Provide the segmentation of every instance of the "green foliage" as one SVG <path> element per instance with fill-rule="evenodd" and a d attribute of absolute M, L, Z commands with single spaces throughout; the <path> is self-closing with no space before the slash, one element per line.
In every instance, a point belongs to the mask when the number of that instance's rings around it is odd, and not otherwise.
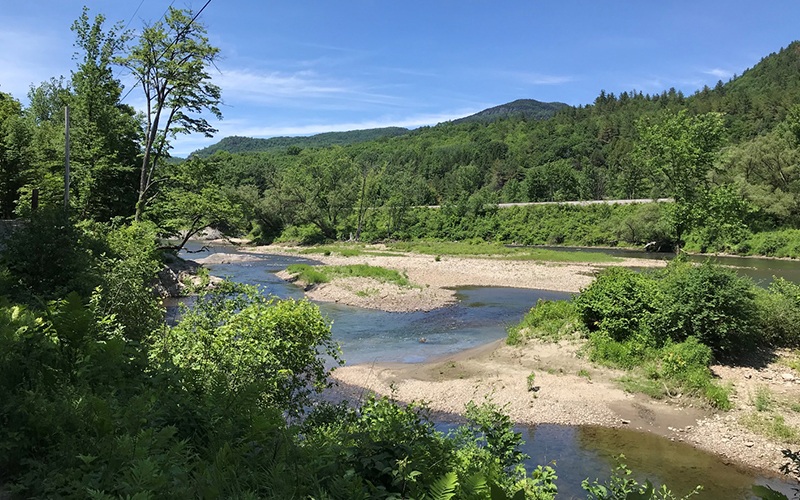
<path fill-rule="evenodd" d="M 247 226 L 245 200 L 241 198 L 240 193 L 216 184 L 214 177 L 213 164 L 192 159 L 163 169 L 163 179 L 166 185 L 162 190 L 162 194 L 153 203 L 147 215 L 158 227 L 162 235 L 180 238 L 179 249 L 191 238 L 203 230 L 209 228 L 219 230 L 222 234 L 237 235 L 245 233 Z"/>
<path fill-rule="evenodd" d="M 610 267 L 600 272 L 595 280 L 575 298 L 574 302 L 581 319 L 590 332 L 599 332 L 618 342 L 626 341 L 646 327 L 645 322 L 655 310 L 658 292 L 656 284 L 650 277 L 624 268 Z"/>
<path fill-rule="evenodd" d="M 230 154 L 284 150 L 289 154 L 299 154 L 299 151 L 305 148 L 316 148 L 336 145 L 343 146 L 363 142 L 372 141 L 384 137 L 394 137 L 407 134 L 410 130 L 400 127 L 386 127 L 380 128 L 339 132 L 328 132 L 309 136 L 287 137 L 274 137 L 267 139 L 233 136 L 223 138 L 217 143 L 198 150 L 192 153 L 192 157 L 206 158 L 221 150 Z M 293 147 L 298 149 L 288 149 Z"/>
<path fill-rule="evenodd" d="M 526 386 L 528 390 L 529 391 L 533 391 L 536 386 L 535 385 L 535 373 L 533 370 L 526 378 Z"/>
<path fill-rule="evenodd" d="M 293 264 L 287 267 L 286 272 L 297 275 L 297 279 L 309 284 L 325 283 L 330 281 L 330 279 L 325 273 L 321 271 L 319 266 L 312 266 L 305 264 Z"/>
<path fill-rule="evenodd" d="M 623 462 L 625 456 L 621 454 L 618 458 L 618 464 L 612 473 L 611 478 L 605 482 L 601 483 L 596 480 L 591 483 L 587 479 L 582 482 L 583 489 L 589 493 L 588 500 L 684 500 L 698 494 L 702 491 L 702 486 L 698 486 L 689 494 L 679 499 L 664 485 L 656 490 L 648 479 L 645 484 L 641 484 L 631 477 L 631 472 Z"/>
<path fill-rule="evenodd" d="M 141 162 L 135 220 L 139 222 L 147 205 L 158 193 L 150 192 L 163 179 L 159 172 L 162 159 L 168 155 L 169 146 L 168 137 L 180 133 L 200 132 L 208 136 L 215 131 L 201 114 L 205 111 L 220 119 L 221 89 L 213 84 L 208 69 L 216 60 L 219 49 L 209 44 L 204 25 L 195 19 L 192 12 L 170 7 L 164 19 L 144 28 L 140 34 L 137 43 L 125 54 L 114 59 L 115 63 L 127 69 L 138 83 L 143 93 L 147 111 L 145 116 L 142 146 L 143 153 Z"/>
<path fill-rule="evenodd" d="M 324 242 L 326 238 L 318 227 L 308 224 L 309 225 L 295 226 L 291 226 L 280 235 L 281 236 L 274 241 L 278 242 L 295 242 L 301 245 L 316 245 Z"/>
<path fill-rule="evenodd" d="M 589 354 L 591 360 L 636 371 L 621 379 L 626 390 L 645 393 L 659 398 L 676 390 L 701 397 L 717 408 L 729 409 L 731 388 L 718 385 L 708 368 L 715 355 L 728 355 L 740 352 L 755 339 L 758 312 L 753 282 L 738 277 L 732 272 L 708 263 L 696 267 L 679 260 L 660 273 L 646 274 L 615 268 L 607 269 L 573 301 L 589 334 Z"/>
<path fill-rule="evenodd" d="M 318 392 L 329 385 L 324 361 L 317 356 L 320 352 L 336 361 L 340 360 L 338 345 L 331 339 L 330 326 L 321 316 L 316 306 L 307 301 L 279 300 L 262 296 L 256 288 L 241 285 L 230 285 L 219 290 L 203 294 L 193 308 L 184 314 L 180 323 L 165 334 L 153 340 L 153 362 L 172 365 L 192 376 L 186 383 L 207 390 L 224 390 L 231 393 L 257 388 L 264 405 L 276 406 L 293 413 L 300 413 L 311 391 Z"/>
<path fill-rule="evenodd" d="M 287 272 L 297 275 L 297 279 L 309 284 L 322 283 L 328 282 L 335 277 L 342 277 L 346 278 L 353 277 L 369 278 L 384 283 L 391 283 L 401 287 L 410 287 L 414 286 L 408 279 L 406 275 L 397 271 L 375 266 L 360 264 L 337 266 L 312 266 L 304 264 L 293 264 L 287 267 Z"/>
<path fill-rule="evenodd" d="M 4 242 L 5 249 L 0 257 L 2 264 L 7 270 L 5 292 L 16 300 L 33 303 L 37 297 L 42 300 L 49 300 L 63 296 L 74 290 L 84 296 L 88 296 L 99 281 L 94 264 L 91 248 L 96 247 L 98 243 L 93 234 L 82 231 L 69 216 L 67 212 L 57 209 L 42 209 L 33 215 L 29 221 L 17 227 Z"/>
<path fill-rule="evenodd" d="M 577 309 L 573 301 L 550 301 L 539 299 L 536 304 L 519 323 L 508 328 L 508 335 L 506 342 L 510 345 L 517 345 L 527 338 L 535 337 L 555 341 L 559 341 L 562 337 L 571 335 L 580 328 L 580 323 Z"/>
<path fill-rule="evenodd" d="M 751 393 L 751 401 L 758 412 L 769 411 L 773 405 L 773 397 L 771 392 L 767 386 L 757 386 L 753 395 Z"/>
<path fill-rule="evenodd" d="M 776 413 L 772 413 L 766 414 L 758 412 L 751 412 L 740 417 L 739 422 L 751 431 L 777 441 L 794 444 L 800 444 L 800 429 L 794 426 L 787 424 L 783 416 Z"/>
<path fill-rule="evenodd" d="M 500 256 L 507 258 L 521 260 L 534 260 L 564 262 L 614 262 L 620 259 L 600 253 L 578 252 L 567 252 L 544 249 L 509 247 L 477 239 L 461 242 L 454 242 L 432 241 L 428 240 L 391 243 L 386 246 L 393 250 L 408 252 L 413 252 L 440 257 L 440 255 L 476 256 Z"/>
<path fill-rule="evenodd" d="M 661 298 L 655 328 L 665 338 L 681 341 L 693 336 L 706 345 L 717 355 L 740 351 L 751 345 L 755 337 L 757 312 L 754 296 L 754 286 L 750 280 L 737 276 L 735 272 L 709 263 L 698 266 L 678 263 L 670 267 L 660 282 Z"/>

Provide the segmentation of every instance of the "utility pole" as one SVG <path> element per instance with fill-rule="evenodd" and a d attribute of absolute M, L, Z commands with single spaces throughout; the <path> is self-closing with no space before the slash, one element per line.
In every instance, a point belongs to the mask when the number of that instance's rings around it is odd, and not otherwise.
<path fill-rule="evenodd" d="M 64 202 L 65 209 L 69 209 L 69 198 L 70 176 L 70 162 L 69 153 L 70 147 L 69 128 L 70 124 L 69 113 L 69 106 L 65 106 L 65 172 L 64 183 L 65 187 Z"/>

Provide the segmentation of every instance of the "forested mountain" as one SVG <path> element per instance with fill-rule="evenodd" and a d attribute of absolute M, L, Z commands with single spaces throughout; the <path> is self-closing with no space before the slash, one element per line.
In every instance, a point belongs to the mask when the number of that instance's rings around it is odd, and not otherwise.
<path fill-rule="evenodd" d="M 550 118 L 561 108 L 568 105 L 558 102 L 545 103 L 532 99 L 519 99 L 512 102 L 489 108 L 472 115 L 451 121 L 455 124 L 478 122 L 490 122 L 498 119 L 523 117 L 527 119 L 537 120 Z"/>
<path fill-rule="evenodd" d="M 711 220 L 710 213 L 725 214 L 728 226 L 720 234 L 743 234 L 740 229 L 756 232 L 778 228 L 800 228 L 800 72 L 800 44 L 795 42 L 729 81 L 700 89 L 688 97 L 672 88 L 651 96 L 635 90 L 616 93 L 602 91 L 590 105 L 561 107 L 547 120 L 534 120 L 521 114 L 535 101 L 517 101 L 482 113 L 486 118 L 501 110 L 507 115 L 492 121 L 448 122 L 411 131 L 396 128 L 321 134 L 302 138 L 255 139 L 232 137 L 195 154 L 195 160 L 161 168 L 149 218 L 173 230 L 186 221 L 212 220 L 245 230 L 254 223 L 258 232 L 276 235 L 289 228 L 308 228 L 330 239 L 365 234 L 370 238 L 435 237 L 496 237 L 499 221 L 487 222 L 486 231 L 454 232 L 452 228 L 471 217 L 483 217 L 494 203 L 660 197 L 675 197 L 685 201 L 682 230 L 673 224 L 671 237 L 676 239 Z M 32 190 L 38 186 L 40 204 L 57 204 L 64 198 L 59 172 L 64 144 L 57 141 L 64 124 L 57 110 L 67 101 L 81 102 L 81 79 L 69 84 L 54 79 L 31 91 L 31 105 L 26 110 L 12 96 L 0 95 L 0 186 L 2 215 L 8 218 L 30 204 Z M 74 153 L 73 203 L 82 213 L 98 219 L 130 215 L 130 189 L 111 196 L 119 187 L 136 184 L 136 144 L 132 111 L 109 102 L 107 109 L 113 126 L 76 123 L 75 131 L 103 145 Z M 419 229 L 413 207 L 436 204 L 456 207 L 451 221 L 439 221 L 437 228 Z M 244 222 L 231 223 L 238 212 Z"/>
<path fill-rule="evenodd" d="M 341 132 L 327 132 L 305 137 L 276 137 L 265 139 L 235 136 L 226 137 L 217 143 L 194 152 L 191 156 L 207 157 L 219 151 L 224 151 L 230 153 L 240 153 L 285 150 L 291 146 L 296 146 L 301 148 L 314 147 L 323 147 L 335 145 L 346 145 L 375 140 L 382 137 L 394 137 L 406 134 L 410 130 L 400 127 L 386 127 L 381 128 L 357 130 Z"/>
<path fill-rule="evenodd" d="M 409 219 L 410 207 L 432 204 L 464 204 L 478 211 L 487 203 L 674 196 L 679 182 L 665 167 L 673 160 L 653 142 L 663 135 L 660 127 L 670 127 L 675 136 L 664 140 L 689 140 L 715 153 L 701 155 L 707 162 L 701 170 L 683 169 L 696 177 L 681 180 L 689 198 L 725 187 L 729 195 L 717 205 L 744 200 L 746 208 L 725 211 L 742 215 L 739 222 L 754 230 L 800 225 L 800 176 L 798 144 L 800 113 L 790 114 L 793 104 L 800 101 L 800 45 L 794 43 L 726 83 L 718 82 L 713 89 L 706 87 L 687 97 L 673 88 L 651 96 L 638 91 L 601 92 L 591 105 L 562 107 L 549 120 L 529 120 L 518 116 L 489 122 L 443 123 L 433 127 L 422 127 L 400 137 L 339 147 L 311 148 L 289 154 L 282 152 L 211 156 L 216 182 L 235 190 L 251 185 L 258 195 L 250 201 L 261 203 L 275 228 L 311 224 L 329 238 L 355 233 L 360 218 L 387 217 L 391 220 L 362 221 L 375 237 L 403 236 L 415 220 Z M 650 145 L 643 140 L 642 131 L 650 131 Z M 704 138 L 706 131 L 714 137 L 713 144 Z M 382 212 L 371 212 L 363 207 L 386 209 Z M 690 163 L 700 157 L 688 157 L 681 160 Z"/>

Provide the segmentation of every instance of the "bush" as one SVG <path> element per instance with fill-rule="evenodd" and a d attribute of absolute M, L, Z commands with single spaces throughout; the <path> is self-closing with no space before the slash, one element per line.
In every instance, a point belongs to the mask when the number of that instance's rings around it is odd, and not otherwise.
<path fill-rule="evenodd" d="M 524 338 L 536 336 L 556 341 L 560 340 L 561 336 L 573 333 L 580 328 L 579 319 L 576 306 L 573 302 L 564 300 L 550 301 L 539 299 L 534 307 L 528 312 L 520 323 L 510 327 L 508 331 L 507 344 L 515 345 L 521 342 Z"/>
<path fill-rule="evenodd" d="M 713 358 L 711 349 L 707 346 L 700 343 L 696 337 L 689 337 L 685 342 L 667 345 L 661 352 L 662 373 L 669 377 L 679 376 L 689 371 L 695 367 L 708 367 Z"/>
<path fill-rule="evenodd" d="M 598 274 L 597 279 L 581 292 L 574 302 L 582 321 L 589 331 L 598 331 L 616 341 L 625 341 L 645 327 L 645 322 L 656 309 L 657 289 L 653 280 L 647 276 L 624 268 L 610 267 Z"/>
<path fill-rule="evenodd" d="M 762 338 L 773 345 L 794 347 L 800 344 L 800 286 L 781 278 L 776 278 L 768 290 L 756 289 L 755 301 L 758 312 L 758 330 Z"/>
<path fill-rule="evenodd" d="M 6 282 L 7 290 L 0 293 L 8 293 L 13 300 L 37 305 L 39 299 L 46 301 L 65 296 L 74 291 L 85 297 L 89 295 L 94 287 L 100 282 L 90 248 L 97 244 L 91 240 L 92 234 L 81 230 L 70 218 L 66 211 L 55 209 L 42 209 L 32 214 L 31 219 L 20 225 L 4 242 L 5 248 L 0 257 L 0 264 L 7 269 Z"/>
<path fill-rule="evenodd" d="M 326 239 L 320 228 L 311 224 L 306 225 L 296 226 L 288 226 L 275 241 L 280 242 L 295 242 L 300 245 L 315 245 L 324 243 Z"/>
<path fill-rule="evenodd" d="M 221 387 L 233 393 L 248 388 L 257 388 L 263 405 L 276 406 L 292 413 L 300 413 L 311 391 L 319 391 L 328 385 L 326 363 L 317 355 L 321 353 L 339 362 L 339 347 L 331 338 L 330 326 L 320 314 L 317 306 L 307 301 L 279 300 L 262 296 L 255 287 L 229 284 L 219 289 L 202 295 L 193 308 L 184 315 L 180 323 L 164 335 L 156 338 L 153 347 L 153 362 L 176 367 L 191 375 L 189 384 L 207 391 Z"/>
<path fill-rule="evenodd" d="M 680 342 L 694 336 L 703 344 L 711 348 L 715 354 L 731 353 L 748 347 L 754 339 L 757 315 L 754 287 L 750 279 L 738 277 L 735 272 L 707 262 L 700 266 L 677 262 L 668 267 L 660 286 L 661 290 L 657 317 L 653 323 L 658 336 Z"/>

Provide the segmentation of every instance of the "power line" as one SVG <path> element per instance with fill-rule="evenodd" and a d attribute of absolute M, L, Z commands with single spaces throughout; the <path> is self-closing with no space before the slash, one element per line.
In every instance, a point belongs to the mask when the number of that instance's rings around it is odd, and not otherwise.
<path fill-rule="evenodd" d="M 145 0 L 141 0 L 138 6 L 133 14 L 129 20 L 126 24 L 123 30 L 123 31 L 127 29 L 130 24 L 135 17 Z"/>
<path fill-rule="evenodd" d="M 155 60 L 160 60 L 166 53 L 188 30 L 194 22 L 202 13 L 205 8 L 210 4 L 211 0 L 207 0 L 203 6 L 186 25 L 179 33 L 177 33 L 175 38 L 164 50 Z M 138 86 L 138 82 L 134 84 L 120 101 L 120 102 L 124 101 L 133 90 Z M 175 0 L 172 1 L 165 12 L 163 17 L 165 17 Z"/>

